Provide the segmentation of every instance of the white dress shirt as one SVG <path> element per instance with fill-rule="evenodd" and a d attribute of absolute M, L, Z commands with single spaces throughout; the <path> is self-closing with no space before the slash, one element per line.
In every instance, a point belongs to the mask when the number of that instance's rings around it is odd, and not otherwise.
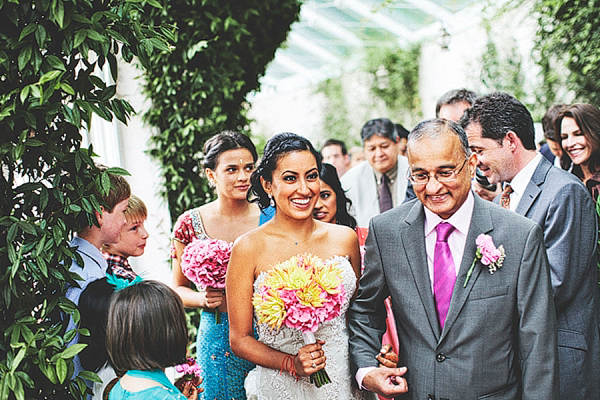
<path fill-rule="evenodd" d="M 425 222 L 424 229 L 428 268 L 432 291 L 433 292 L 434 279 L 433 275 L 434 267 L 434 253 L 437 236 L 436 228 L 439 223 L 444 222 L 450 223 L 455 229 L 448 238 L 448 242 L 454 263 L 456 276 L 458 274 L 466 243 L 467 236 L 470 224 L 474 206 L 474 197 L 470 190 L 467 198 L 460 208 L 448 219 L 444 220 L 439 216 L 428 209 L 424 207 L 425 215 Z"/>
<path fill-rule="evenodd" d="M 515 211 L 523 194 L 543 156 L 541 153 L 537 153 L 533 159 L 523 168 L 517 173 L 513 179 L 509 182 L 513 190 L 510 196 L 510 202 L 509 206 L 511 211 Z"/>
<path fill-rule="evenodd" d="M 455 266 L 456 274 L 458 274 L 466 243 L 466 241 L 474 207 L 474 197 L 472 191 L 469 191 L 467 198 L 458 210 L 449 218 L 445 220 L 425 207 L 424 206 L 425 218 L 424 229 L 428 268 L 431 285 L 431 289 L 433 294 L 433 260 L 435 244 L 437 239 L 437 233 L 435 229 L 440 222 L 447 222 L 453 225 L 455 229 L 450 235 L 448 239 L 448 244 L 450 248 Z M 364 388 L 362 385 L 363 380 L 367 373 L 368 373 L 376 367 L 364 367 L 358 369 L 355 376 L 360 388 Z"/>

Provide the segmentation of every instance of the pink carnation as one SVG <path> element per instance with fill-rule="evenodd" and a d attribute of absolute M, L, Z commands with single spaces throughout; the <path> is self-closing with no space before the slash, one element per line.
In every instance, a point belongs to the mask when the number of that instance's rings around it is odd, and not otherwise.
<path fill-rule="evenodd" d="M 182 272 L 187 278 L 198 286 L 205 287 L 211 287 L 219 289 L 225 288 L 225 278 L 227 266 L 231 255 L 231 244 L 225 241 L 216 239 L 196 239 L 185 247 L 181 259 L 181 264 Z"/>
<path fill-rule="evenodd" d="M 476 244 L 478 248 L 481 253 L 481 263 L 486 266 L 491 264 L 497 261 L 502 255 L 501 251 L 496 248 L 494 244 L 491 236 L 482 234 L 476 238 Z"/>

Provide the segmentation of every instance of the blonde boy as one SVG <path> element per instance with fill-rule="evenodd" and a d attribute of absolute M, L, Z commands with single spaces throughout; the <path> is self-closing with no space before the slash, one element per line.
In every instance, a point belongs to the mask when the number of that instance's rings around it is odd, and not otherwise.
<path fill-rule="evenodd" d="M 144 252 L 146 244 L 146 240 L 149 235 L 144 227 L 144 223 L 148 215 L 146 206 L 140 198 L 132 194 L 128 202 L 128 206 L 125 212 L 126 222 L 121 231 L 119 241 L 115 244 L 108 244 L 102 247 L 103 252 L 102 254 L 108 264 L 107 272 L 126 279 L 133 280 L 137 275 L 131 267 L 128 261 L 128 257 L 134 257 L 141 256 Z"/>

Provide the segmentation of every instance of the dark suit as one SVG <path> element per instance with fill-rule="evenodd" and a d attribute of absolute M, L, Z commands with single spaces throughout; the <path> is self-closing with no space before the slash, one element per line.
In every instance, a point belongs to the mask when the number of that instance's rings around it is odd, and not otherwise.
<path fill-rule="evenodd" d="M 597 272 L 595 250 L 597 239 L 597 219 L 593 202 L 589 193 L 581 181 L 572 174 L 555 167 L 546 159 L 542 158 L 531 179 L 515 211 L 539 224 L 542 228 L 551 270 L 551 279 L 557 315 L 561 400 L 580 399 L 600 399 L 600 301 L 597 280 Z"/>
<path fill-rule="evenodd" d="M 537 224 L 475 196 L 473 213 L 464 251 L 444 329 L 440 332 L 428 269 L 424 231 L 425 212 L 420 201 L 409 202 L 372 219 L 366 244 L 365 267 L 356 298 L 351 305 L 348 315 L 350 338 L 350 357 L 353 370 L 377 365 L 376 358 L 385 326 L 384 298 L 391 296 L 400 345 L 399 365 L 408 367 L 406 375 L 409 391 L 399 399 L 450 399 L 454 400 L 483 399 L 556 399 L 558 395 L 558 377 L 556 323 L 550 283 L 550 274 L 541 230 Z M 507 253 L 503 266 L 493 274 L 478 262 L 467 286 L 463 288 L 467 272 L 476 254 L 476 239 L 481 233 L 491 235 L 496 246 L 503 245 Z"/>

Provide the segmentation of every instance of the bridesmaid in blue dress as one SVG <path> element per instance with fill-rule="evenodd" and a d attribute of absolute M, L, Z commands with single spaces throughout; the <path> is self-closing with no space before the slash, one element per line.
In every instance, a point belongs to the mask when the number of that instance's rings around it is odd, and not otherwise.
<path fill-rule="evenodd" d="M 181 298 L 185 307 L 197 307 L 202 308 L 201 322 L 198 330 L 197 343 L 198 364 L 207 374 L 202 387 L 204 391 L 199 398 L 214 400 L 245 399 L 244 380 L 249 371 L 254 368 L 253 364 L 234 355 L 229 346 L 229 327 L 225 291 L 220 289 L 210 288 L 198 291 L 191 288 L 191 282 L 182 274 L 180 262 L 185 246 L 195 239 L 220 239 L 231 243 L 239 236 L 259 226 L 265 218 L 257 205 L 247 202 L 247 196 L 250 185 L 250 176 L 254 170 L 257 157 L 256 149 L 249 138 L 237 132 L 225 131 L 208 140 L 204 147 L 203 168 L 211 186 L 215 188 L 217 199 L 200 207 L 185 212 L 178 218 L 173 232 L 171 252 L 173 271 L 173 287 Z M 220 322 L 216 321 L 216 310 L 219 310 Z"/>
<path fill-rule="evenodd" d="M 182 394 L 169 380 L 164 373 L 164 368 L 185 362 L 187 342 L 187 329 L 183 305 L 176 293 L 165 284 L 155 281 L 144 281 L 117 291 L 112 297 L 107 320 L 106 348 L 112 364 L 117 371 L 126 371 L 110 391 L 108 400 L 150 400 L 154 399 L 169 400 L 197 400 L 198 388 L 185 384 Z"/>

